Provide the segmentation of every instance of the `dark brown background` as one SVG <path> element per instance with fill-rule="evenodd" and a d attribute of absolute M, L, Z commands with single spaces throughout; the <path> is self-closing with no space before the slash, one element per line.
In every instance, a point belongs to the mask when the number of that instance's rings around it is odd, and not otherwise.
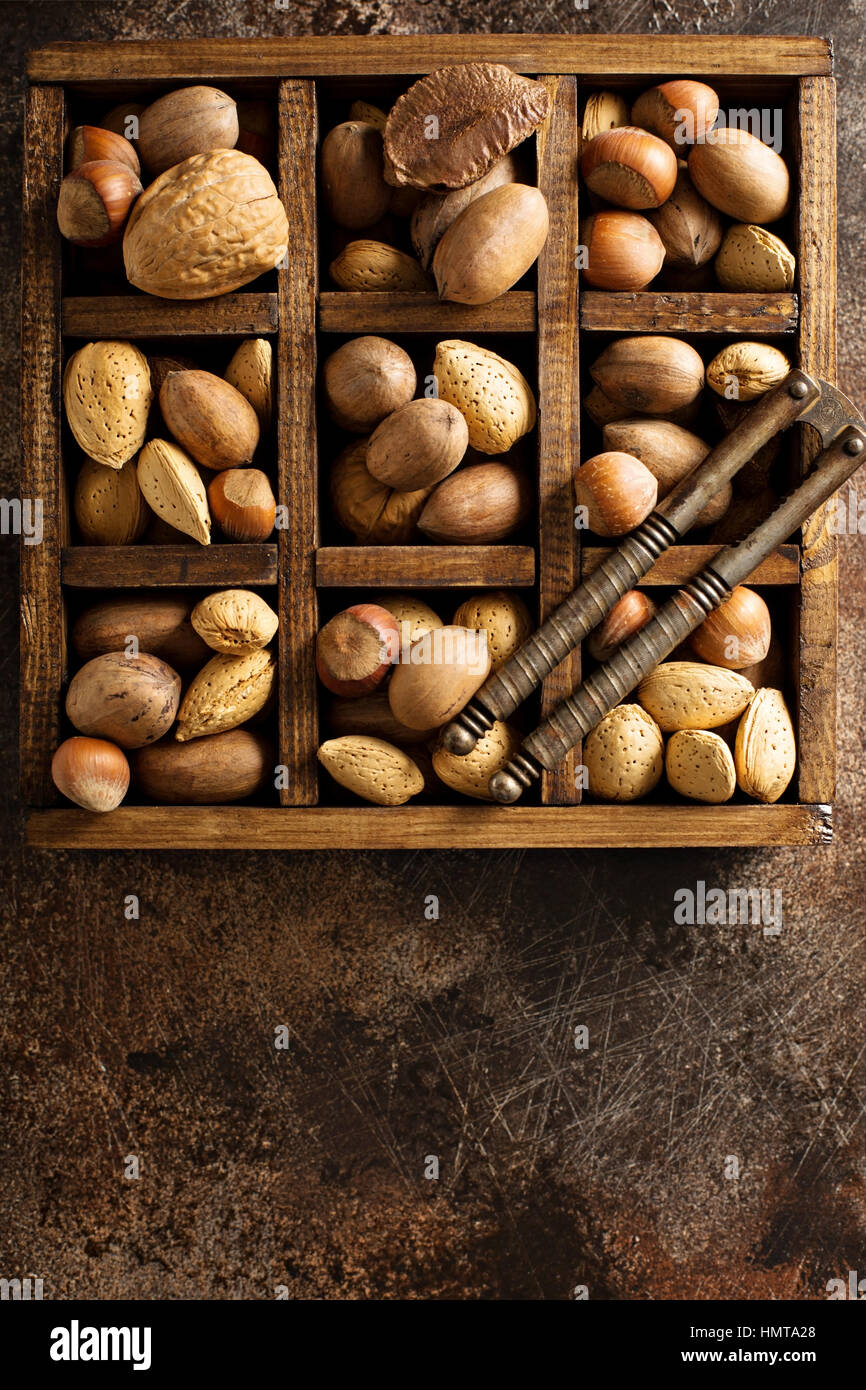
<path fill-rule="evenodd" d="M 784 852 L 555 853 L 57 854 L 22 852 L 20 806 L 6 802 L 3 905 L 7 939 L 0 1076 L 7 1127 L 0 1158 L 7 1208 L 0 1238 L 0 1276 L 42 1276 L 46 1297 L 269 1298 L 280 1283 L 295 1297 L 566 1298 L 582 1282 L 594 1298 L 823 1298 L 826 1279 L 866 1268 L 863 1138 L 864 859 L 862 854 L 866 537 L 842 540 L 840 766 L 836 840 L 830 848 Z M 861 5 L 592 0 L 586 13 L 569 4 L 307 3 L 283 11 L 265 0 L 163 0 L 122 5 L 87 3 L 3 4 L 3 157 L 8 176 L 0 225 L 4 282 L 2 496 L 17 495 L 17 242 L 25 50 L 54 39 L 482 30 L 829 33 L 834 38 L 839 83 L 840 385 L 866 405 L 862 341 L 864 275 L 862 9 Z M 711 885 L 782 889 L 785 928 L 775 941 L 752 927 L 673 928 L 673 892 L 700 879 Z M 2 539 L 2 789 L 15 787 L 16 543 Z M 290 1024 L 290 1053 L 274 1051 L 274 1026 Z M 124 920 L 124 895 L 140 896 L 141 920 Z M 425 895 L 439 895 L 440 922 L 424 920 Z M 140 1180 L 123 1179 L 126 1154 L 140 1156 Z M 423 1178 L 426 1154 L 440 1156 L 439 1182 Z M 575 1024 L 590 1028 L 589 1051 L 574 1050 Z M 740 1181 L 724 1179 L 726 1155 L 740 1158 Z"/>

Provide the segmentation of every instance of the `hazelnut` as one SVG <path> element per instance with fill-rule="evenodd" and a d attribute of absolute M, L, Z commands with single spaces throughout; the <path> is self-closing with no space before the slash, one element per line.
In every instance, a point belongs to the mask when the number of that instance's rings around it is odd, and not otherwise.
<path fill-rule="evenodd" d="M 658 489 L 655 477 L 639 460 L 625 453 L 607 452 L 595 456 L 584 463 L 575 473 L 575 493 L 578 505 L 586 509 L 588 528 L 602 537 L 619 537 L 631 531 L 649 515 L 656 503 Z"/>
<path fill-rule="evenodd" d="M 128 163 L 111 160 L 94 160 L 81 165 L 63 179 L 58 197 L 57 220 L 61 235 L 78 246 L 103 247 L 119 240 L 132 205 L 142 190 L 142 185 Z"/>
<path fill-rule="evenodd" d="M 665 202 L 673 190 L 677 174 L 677 159 L 671 148 L 656 136 L 634 126 L 625 126 L 600 133 L 591 140 L 583 151 L 580 163 L 581 173 L 589 189 L 594 193 L 619 207 L 635 210 L 654 208 Z"/>
<path fill-rule="evenodd" d="M 589 216 L 582 227 L 581 240 L 588 252 L 588 263 L 582 273 L 587 282 L 596 288 L 614 291 L 637 291 L 646 287 L 660 271 L 665 257 L 665 248 L 657 232 L 647 219 L 639 214 L 616 210 L 604 210 Z"/>

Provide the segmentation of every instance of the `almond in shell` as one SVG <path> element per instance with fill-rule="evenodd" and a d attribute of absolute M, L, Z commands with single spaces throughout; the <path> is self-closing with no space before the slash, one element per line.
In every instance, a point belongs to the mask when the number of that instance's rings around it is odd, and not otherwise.
<path fill-rule="evenodd" d="M 204 484 L 196 465 L 181 448 L 165 440 L 155 439 L 146 444 L 139 457 L 137 470 L 138 484 L 145 499 L 153 512 L 173 528 L 206 545 L 210 543 L 210 514 Z"/>
<path fill-rule="evenodd" d="M 75 518 L 84 543 L 95 545 L 128 545 L 138 540 L 145 530 L 150 513 L 139 488 L 135 461 L 129 460 L 118 469 L 107 467 L 90 459 L 85 459 L 76 480 L 73 502 Z"/>
<path fill-rule="evenodd" d="M 459 607 L 453 618 L 454 625 L 486 632 L 492 667 L 495 670 L 511 657 L 526 641 L 531 634 L 533 625 L 527 606 L 517 594 L 503 591 L 490 591 L 473 596 Z"/>
<path fill-rule="evenodd" d="M 68 361 L 63 377 L 63 399 L 68 423 L 77 442 L 88 457 L 108 467 L 119 468 L 136 454 L 143 444 L 153 395 L 147 357 L 128 341 L 105 340 L 88 344 L 76 351 Z"/>
<path fill-rule="evenodd" d="M 470 446 L 485 455 L 495 455 L 507 452 L 515 442 L 534 427 L 536 419 L 536 402 L 532 391 L 523 375 L 514 365 L 490 350 L 462 340 L 444 340 L 437 344 L 434 363 L 434 374 L 439 398 L 448 401 L 462 413 L 468 424 Z"/>
<path fill-rule="evenodd" d="M 369 239 L 358 239 L 348 243 L 331 263 L 329 270 L 332 279 L 341 289 L 359 292 L 422 292 L 433 289 L 429 278 L 413 258 L 396 248 L 385 243 Z"/>
<path fill-rule="evenodd" d="M 406 752 L 381 739 L 367 735 L 349 735 L 327 741 L 318 749 L 318 759 L 331 776 L 343 787 L 367 801 L 383 806 L 400 806 L 424 790 L 424 778 L 414 761 Z"/>
<path fill-rule="evenodd" d="M 754 686 L 737 672 L 723 668 L 689 661 L 670 661 L 661 664 L 642 680 L 638 688 L 638 700 L 665 733 L 683 729 L 714 729 L 737 717 L 746 709 L 754 695 Z"/>
<path fill-rule="evenodd" d="M 494 801 L 489 791 L 489 781 L 494 774 L 504 769 L 519 750 L 522 738 L 514 727 L 497 719 L 467 756 L 456 756 L 440 746 L 433 753 L 433 768 L 438 778 L 453 790 L 477 800 Z"/>
<path fill-rule="evenodd" d="M 218 733 L 235 728 L 257 714 L 267 703 L 275 682 L 277 665 L 274 653 L 268 650 L 256 650 L 246 655 L 218 654 L 208 661 L 189 686 L 179 709 L 176 739 L 180 742 L 190 741 L 207 734 Z"/>
<path fill-rule="evenodd" d="M 257 415 L 261 432 L 265 431 L 271 423 L 273 412 L 273 353 L 271 343 L 265 338 L 246 339 L 236 350 L 225 372 L 225 380 L 238 391 L 251 404 Z"/>
<path fill-rule="evenodd" d="M 793 776 L 796 764 L 796 743 L 792 720 L 782 693 L 778 690 L 764 687 L 758 691 L 738 726 L 734 754 L 738 784 L 746 794 L 765 803 L 774 803 L 782 796 Z"/>
<path fill-rule="evenodd" d="M 590 733 L 583 744 L 583 758 L 587 773 L 590 793 L 603 799 L 618 802 L 631 802 L 649 794 L 659 782 L 663 768 L 663 739 L 659 728 L 650 715 L 637 704 L 623 704 L 616 707 L 603 717 Z"/>
<path fill-rule="evenodd" d="M 729 291 L 765 292 L 779 292 L 793 289 L 796 266 L 795 258 L 781 239 L 762 226 L 738 223 L 728 228 L 715 260 L 715 271 L 722 288 Z"/>
<path fill-rule="evenodd" d="M 665 755 L 665 769 L 668 781 L 673 790 L 688 799 L 708 804 L 721 804 L 730 800 L 736 788 L 736 778 L 733 759 L 728 745 L 720 735 L 705 730 L 686 729 L 674 732 L 668 742 Z"/>
<path fill-rule="evenodd" d="M 219 653 L 246 655 L 264 648 L 273 638 L 279 626 L 278 616 L 261 595 L 247 589 L 229 589 L 209 594 L 194 607 L 190 618 L 193 628 L 207 646 Z"/>
<path fill-rule="evenodd" d="M 728 399 L 747 401 L 754 399 L 781 383 L 791 370 L 791 363 L 784 353 L 767 343 L 741 340 L 730 344 L 719 352 L 708 365 L 706 374 L 707 384 L 719 395 Z"/>

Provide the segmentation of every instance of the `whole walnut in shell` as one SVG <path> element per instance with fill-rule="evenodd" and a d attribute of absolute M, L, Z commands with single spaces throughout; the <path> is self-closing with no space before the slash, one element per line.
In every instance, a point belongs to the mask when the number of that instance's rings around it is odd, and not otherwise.
<path fill-rule="evenodd" d="M 397 491 L 375 479 L 366 467 L 367 439 L 361 439 L 351 444 L 339 454 L 333 466 L 330 482 L 330 496 L 334 515 L 340 526 L 353 534 L 358 544 L 404 544 L 415 538 L 417 522 L 431 489 L 427 488 L 410 492 Z"/>
<path fill-rule="evenodd" d="M 236 290 L 277 265 L 285 257 L 288 247 L 288 220 L 268 170 L 252 157 L 234 149 L 221 149 L 192 157 L 165 170 L 138 198 L 124 232 L 123 253 L 127 278 L 135 287 L 157 296 L 172 299 L 201 299 Z"/>

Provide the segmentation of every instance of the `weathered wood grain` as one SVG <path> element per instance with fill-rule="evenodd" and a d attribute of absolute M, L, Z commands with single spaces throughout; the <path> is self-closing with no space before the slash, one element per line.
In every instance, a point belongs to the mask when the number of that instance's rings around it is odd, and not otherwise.
<path fill-rule="evenodd" d="M 708 565 L 723 547 L 716 545 L 681 545 L 672 547 L 663 553 L 641 581 L 641 586 L 682 586 Z M 749 584 L 768 586 L 796 585 L 800 578 L 800 551 L 797 545 L 784 545 L 763 561 L 749 577 Z M 582 554 L 582 573 L 587 576 L 594 571 L 611 552 L 611 548 L 595 546 L 584 546 Z"/>
<path fill-rule="evenodd" d="M 316 582 L 319 587 L 375 587 L 424 589 L 434 587 L 530 587 L 535 581 L 535 553 L 532 547 L 501 545 L 479 546 L 414 546 L 321 547 L 316 554 Z"/>
<path fill-rule="evenodd" d="M 836 367 L 836 191 L 835 82 L 827 77 L 806 77 L 799 84 L 797 149 L 800 175 L 797 203 L 796 251 L 800 281 L 801 310 L 798 365 L 810 373 L 834 382 Z M 837 605 L 838 601 L 837 542 L 828 525 L 829 509 L 826 505 L 803 528 L 802 581 L 799 623 L 798 729 L 799 733 L 798 783 L 800 800 L 834 801 L 836 772 Z M 807 469 L 820 445 L 802 438 L 802 466 Z"/>
<path fill-rule="evenodd" d="M 530 291 L 510 291 L 488 305 L 472 306 L 442 302 L 432 293 L 374 293 L 339 291 L 327 291 L 320 294 L 319 325 L 321 331 L 350 334 L 389 332 L 394 333 L 457 333 L 464 334 L 533 332 L 536 326 L 536 295 Z"/>
<path fill-rule="evenodd" d="M 741 334 L 756 336 L 795 333 L 798 323 L 798 298 L 796 294 L 761 294 L 708 292 L 704 293 L 640 292 L 604 292 L 587 290 L 580 294 L 580 328 L 586 331 Z"/>
<path fill-rule="evenodd" d="M 318 542 L 316 391 L 316 313 L 317 275 L 316 180 L 317 109 L 314 83 L 307 81 L 283 81 L 279 88 L 279 190 L 289 214 L 291 232 L 288 266 L 279 270 L 279 328 L 277 344 L 277 413 L 278 501 L 288 506 L 289 524 L 278 536 L 279 573 L 278 592 L 280 670 L 279 675 L 279 760 L 287 769 L 287 786 L 280 789 L 280 805 L 313 805 L 317 799 L 318 696 L 314 652 L 318 613 L 315 585 L 315 553 Z"/>
<path fill-rule="evenodd" d="M 722 74 L 827 75 L 833 70 L 829 41 L 818 38 L 750 35 L 634 34 L 466 34 L 331 36 L 101 42 L 52 44 L 29 54 L 28 75 L 31 81 L 43 82 L 152 84 L 156 82 L 245 78 L 363 75 L 423 73 L 447 63 L 479 60 L 502 61 L 523 72 L 579 73 L 586 76 L 675 73 L 681 76 Z"/>
<path fill-rule="evenodd" d="M 192 849 L 321 850 L 331 848 L 373 849 L 502 848 L 665 848 L 824 845 L 832 838 L 831 808 L 820 805 L 728 805 L 721 807 L 670 805 L 584 805 L 577 807 L 414 806 L 410 808 L 338 807 L 286 808 L 247 806 L 207 807 L 124 807 L 102 816 L 70 808 L 33 812 L 25 823 L 28 845 L 39 848 L 158 849 Z"/>
<path fill-rule="evenodd" d="M 538 391 L 540 404 L 538 427 L 539 617 L 544 621 L 574 588 L 580 572 L 579 535 L 574 526 L 573 476 L 580 460 L 580 410 L 578 321 L 578 279 L 574 261 L 579 243 L 577 169 L 579 132 L 576 82 L 572 76 L 542 76 L 551 98 L 551 114 L 537 132 L 538 184 L 548 203 L 551 229 L 538 261 Z M 554 770 L 541 774 L 542 804 L 565 805 L 579 803 L 582 792 L 575 773 L 581 762 L 581 747 L 575 746 Z M 544 718 L 581 683 L 581 655 L 578 647 L 550 675 L 542 684 L 541 713 Z"/>
<path fill-rule="evenodd" d="M 182 545 L 76 546 L 64 549 L 61 558 L 62 583 L 71 588 L 109 589 L 215 586 L 220 587 L 246 587 L 276 584 L 277 578 L 277 546 L 273 544 L 219 544 L 201 547 Z"/>
<path fill-rule="evenodd" d="M 62 302 L 62 330 L 65 336 L 90 340 L 111 338 L 140 339 L 182 337 L 203 337 L 213 335 L 261 336 L 275 332 L 277 325 L 277 293 L 253 294 L 238 293 L 215 297 L 206 301 L 175 301 L 135 295 L 65 297 Z"/>
<path fill-rule="evenodd" d="M 61 415 L 60 394 L 61 348 L 59 309 L 61 286 L 60 240 L 56 224 L 56 199 L 61 178 L 65 112 L 64 92 L 58 88 L 36 87 L 29 91 L 26 104 L 22 225 L 22 325 L 21 442 L 23 456 L 20 497 L 42 505 L 44 534 L 40 544 L 20 543 L 20 724 L 19 743 L 21 796 L 25 802 L 38 805 L 57 799 L 50 773 L 51 758 L 60 739 L 61 688 L 65 675 L 65 620 L 60 581 L 60 553 L 65 523 L 61 453 Z"/>

